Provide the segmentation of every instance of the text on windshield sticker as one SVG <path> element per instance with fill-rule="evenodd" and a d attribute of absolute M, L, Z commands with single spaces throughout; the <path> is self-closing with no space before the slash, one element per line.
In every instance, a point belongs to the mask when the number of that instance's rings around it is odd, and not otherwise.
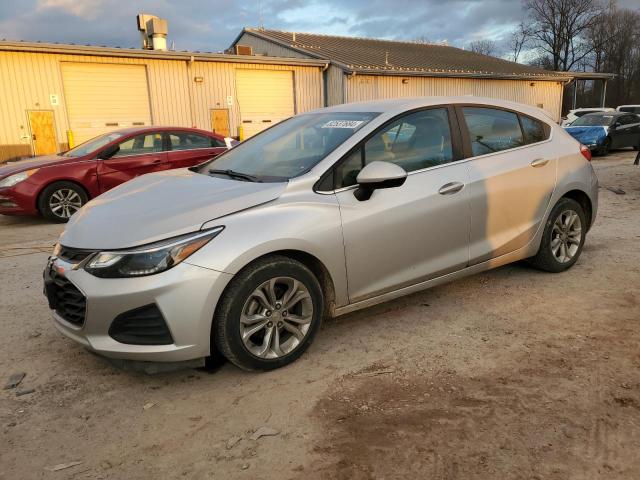
<path fill-rule="evenodd" d="M 354 120 L 332 120 L 324 124 L 321 128 L 339 128 L 354 129 L 361 125 L 364 121 Z"/>

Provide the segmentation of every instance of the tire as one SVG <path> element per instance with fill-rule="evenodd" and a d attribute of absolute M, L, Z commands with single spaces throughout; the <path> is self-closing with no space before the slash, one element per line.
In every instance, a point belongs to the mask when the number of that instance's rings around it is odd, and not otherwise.
<path fill-rule="evenodd" d="M 584 243 L 587 229 L 587 225 L 584 211 L 581 205 L 573 199 L 561 198 L 553 208 L 546 222 L 541 244 L 538 253 L 527 261 L 540 270 L 555 273 L 565 271 L 575 264 L 581 253 Z M 558 226 L 558 222 L 565 225 L 570 222 L 573 228 L 564 230 Z M 575 213 L 576 219 L 566 221 L 569 216 L 567 212 Z M 579 220 L 578 233 L 575 227 Z M 563 256 L 563 247 L 566 254 Z M 574 243 L 579 240 L 579 244 Z"/>
<path fill-rule="evenodd" d="M 606 156 L 610 153 L 611 145 L 611 139 L 610 137 L 606 137 L 602 146 L 598 148 L 597 153 L 601 156 Z"/>
<path fill-rule="evenodd" d="M 284 256 L 274 255 L 259 260 L 240 271 L 232 280 L 221 297 L 213 321 L 211 348 L 220 352 L 231 362 L 242 369 L 267 371 L 285 366 L 300 357 L 311 344 L 322 322 L 324 301 L 323 293 L 317 278 L 304 264 Z"/>
<path fill-rule="evenodd" d="M 38 200 L 38 208 L 43 217 L 52 222 L 59 223 L 66 223 L 73 214 L 88 202 L 88 196 L 82 187 L 72 182 L 61 181 L 50 184 L 41 193 Z"/>

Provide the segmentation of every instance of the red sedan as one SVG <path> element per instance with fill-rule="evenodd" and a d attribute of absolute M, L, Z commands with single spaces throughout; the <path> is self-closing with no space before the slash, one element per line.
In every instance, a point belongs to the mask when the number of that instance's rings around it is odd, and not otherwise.
<path fill-rule="evenodd" d="M 156 127 L 140 127 L 120 130 L 105 134 L 88 141 L 64 153 L 19 161 L 0 166 L 0 214 L 11 215 L 42 215 L 53 222 L 65 222 L 89 200 L 112 188 L 137 176 L 156 171 L 194 166 L 219 155 L 227 149 L 224 137 L 206 131 L 188 128 Z"/>

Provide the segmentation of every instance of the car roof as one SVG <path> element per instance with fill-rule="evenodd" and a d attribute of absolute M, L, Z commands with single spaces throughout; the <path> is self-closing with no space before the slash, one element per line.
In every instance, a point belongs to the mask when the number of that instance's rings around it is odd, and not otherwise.
<path fill-rule="evenodd" d="M 149 125 L 151 126 L 130 127 L 114 130 L 108 133 L 118 132 L 124 135 L 139 134 L 150 132 L 179 131 L 185 131 L 193 133 L 198 133 L 219 138 L 224 138 L 224 137 L 213 132 L 195 128 L 176 126 L 165 126 Z"/>
<path fill-rule="evenodd" d="M 519 103 L 494 98 L 466 95 L 464 96 L 441 96 L 413 97 L 379 100 L 367 101 L 342 104 L 322 109 L 313 110 L 313 113 L 326 112 L 369 112 L 395 114 L 399 114 L 409 110 L 432 106 L 456 104 L 470 104 L 491 107 L 505 108 L 518 111 L 536 117 L 545 119 L 547 121 L 554 121 L 550 114 L 542 109 Z"/>

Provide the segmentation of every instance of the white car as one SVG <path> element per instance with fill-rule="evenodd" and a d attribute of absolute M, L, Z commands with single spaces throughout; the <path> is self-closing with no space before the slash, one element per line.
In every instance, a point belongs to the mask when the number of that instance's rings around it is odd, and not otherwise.
<path fill-rule="evenodd" d="M 631 113 L 640 114 L 640 105 L 621 105 L 616 108 L 617 111 Z"/>
<path fill-rule="evenodd" d="M 604 112 L 615 112 L 615 109 L 607 107 L 592 107 L 590 108 L 581 108 L 570 110 L 566 117 L 562 117 L 561 127 L 567 126 L 573 123 L 576 119 L 581 117 L 586 114 Z"/>

